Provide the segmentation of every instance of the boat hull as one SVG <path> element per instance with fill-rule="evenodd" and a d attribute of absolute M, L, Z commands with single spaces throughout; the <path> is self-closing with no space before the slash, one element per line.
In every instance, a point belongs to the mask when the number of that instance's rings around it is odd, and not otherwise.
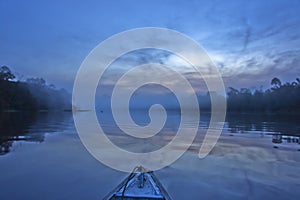
<path fill-rule="evenodd" d="M 153 172 L 146 172 L 144 173 L 133 173 L 131 174 L 123 181 L 111 192 L 105 197 L 102 199 L 107 200 L 137 200 L 135 199 L 142 200 L 168 200 L 172 199 L 170 197 L 162 185 L 156 177 Z"/>

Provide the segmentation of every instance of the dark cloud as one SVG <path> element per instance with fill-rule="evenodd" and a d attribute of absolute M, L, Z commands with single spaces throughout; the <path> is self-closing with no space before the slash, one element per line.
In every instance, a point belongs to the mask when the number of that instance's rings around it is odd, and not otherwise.
<path fill-rule="evenodd" d="M 164 64 L 165 60 L 172 54 L 166 51 L 155 49 L 140 49 L 142 50 L 138 50 L 130 52 L 120 57 L 117 60 L 116 59 L 112 65 L 114 65 L 114 67 L 124 67 L 124 65 L 128 66 L 127 68 L 128 70 L 128 67 L 133 67 L 144 64 L 151 63 L 155 63 Z"/>

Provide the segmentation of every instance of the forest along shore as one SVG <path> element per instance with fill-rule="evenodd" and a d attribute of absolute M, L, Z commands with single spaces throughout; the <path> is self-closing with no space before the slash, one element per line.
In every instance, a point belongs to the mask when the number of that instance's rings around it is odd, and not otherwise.
<path fill-rule="evenodd" d="M 17 80 L 15 76 L 7 66 L 2 66 L 0 69 L 0 111 L 13 111 L 20 110 L 18 111 L 27 110 L 33 111 L 44 110 L 71 110 L 71 95 L 64 89 L 58 89 L 52 84 L 47 84 L 43 78 L 29 78 L 25 81 Z"/>

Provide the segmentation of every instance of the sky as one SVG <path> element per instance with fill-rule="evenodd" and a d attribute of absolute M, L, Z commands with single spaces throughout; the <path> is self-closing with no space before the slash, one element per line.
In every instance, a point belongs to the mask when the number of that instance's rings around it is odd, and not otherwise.
<path fill-rule="evenodd" d="M 63 87 L 71 91 L 76 74 L 83 60 L 94 47 L 109 37 L 120 32 L 135 28 L 148 27 L 160 27 L 173 29 L 187 35 L 197 41 L 206 51 L 218 68 L 224 80 L 226 89 L 230 86 L 238 88 L 247 87 L 252 89 L 262 87 L 266 89 L 270 86 L 270 82 L 273 77 L 281 78 L 282 82 L 295 80 L 296 77 L 300 77 L 300 0 L 278 0 L 266 1 L 256 0 L 248 1 L 238 0 L 176 1 L 160 1 L 156 0 L 148 1 L 135 0 L 113 1 L 72 1 L 66 0 L 62 1 L 6 0 L 0 0 L 0 66 L 5 65 L 11 68 L 18 78 L 23 79 L 30 77 L 43 77 L 48 83 L 52 83 L 59 87 Z M 131 59 L 140 59 L 135 56 Z"/>

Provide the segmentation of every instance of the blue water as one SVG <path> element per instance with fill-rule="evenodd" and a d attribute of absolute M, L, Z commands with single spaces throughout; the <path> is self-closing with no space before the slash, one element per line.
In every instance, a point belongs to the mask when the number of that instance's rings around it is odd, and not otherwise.
<path fill-rule="evenodd" d="M 174 199 L 196 199 L 205 197 L 205 199 L 243 199 L 247 198 L 256 199 L 266 198 L 279 199 L 297 199 L 300 194 L 300 151 L 299 138 L 300 128 L 299 117 L 256 114 L 242 114 L 232 113 L 227 116 L 224 130 L 217 146 L 210 156 L 200 161 L 197 156 L 197 151 L 209 122 L 210 117 L 209 113 L 202 113 L 199 133 L 192 148 L 181 158 L 170 166 L 155 172 L 167 190 Z M 102 164 L 91 156 L 82 144 L 76 132 L 71 113 L 65 112 L 57 112 L 51 113 L 43 112 L 35 114 L 15 112 L 16 113 L 0 113 L 0 142 L 1 146 L 0 161 L 0 199 L 100 199 L 113 189 L 127 174 L 113 170 Z M 160 134 L 168 133 L 170 137 L 175 135 L 180 121 L 180 112 L 174 111 L 168 113 L 166 125 Z M 123 135 L 107 112 L 99 112 L 98 117 L 101 124 L 109 135 Z M 146 111 L 139 110 L 131 113 L 137 124 L 142 125 L 149 123 L 149 118 Z M 132 142 L 130 138 L 124 141 L 115 140 L 114 142 L 124 147 Z M 282 134 L 282 143 L 273 143 L 273 135 Z M 164 145 L 169 141 L 163 141 L 158 145 L 153 143 L 153 149 L 158 148 Z M 148 141 L 137 141 L 143 143 Z"/>

